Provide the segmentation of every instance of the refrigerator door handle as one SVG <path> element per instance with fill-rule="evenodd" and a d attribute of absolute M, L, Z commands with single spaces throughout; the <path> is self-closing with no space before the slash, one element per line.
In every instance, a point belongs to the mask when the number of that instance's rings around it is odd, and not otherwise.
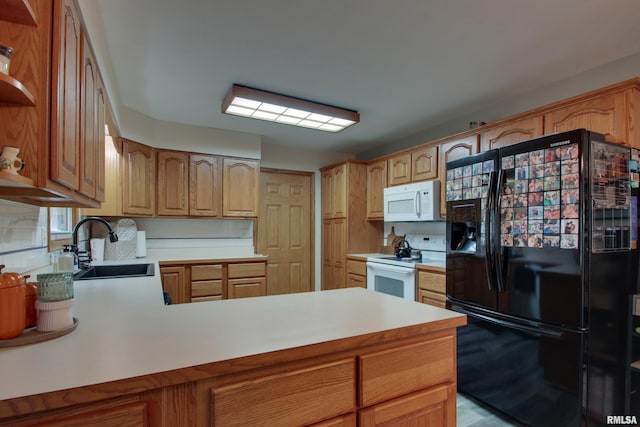
<path fill-rule="evenodd" d="M 489 175 L 489 191 L 487 201 L 487 209 L 485 215 L 485 225 L 484 223 L 485 230 L 485 262 L 487 274 L 487 282 L 489 290 L 495 290 L 495 266 L 492 248 L 493 246 L 493 218 L 496 201 L 495 199 L 496 191 L 496 175 L 495 171 L 491 171 Z"/>
<path fill-rule="evenodd" d="M 494 224 L 494 240 L 491 242 L 495 244 L 493 251 L 495 274 L 498 292 L 502 292 L 506 291 L 505 280 L 503 276 L 503 263 L 500 234 L 499 235 L 500 225 L 501 205 L 500 200 L 504 190 L 505 180 L 505 176 L 502 169 L 499 169 L 497 180 L 497 185 L 495 197 L 496 197 L 495 215 L 496 221 Z"/>
<path fill-rule="evenodd" d="M 564 337 L 564 333 L 562 332 L 545 328 L 538 328 L 508 321 L 482 314 L 463 308 L 459 306 L 455 306 L 453 310 L 466 315 L 472 317 L 505 327 L 523 332 L 539 337 L 545 337 L 557 340 L 562 340 Z"/>

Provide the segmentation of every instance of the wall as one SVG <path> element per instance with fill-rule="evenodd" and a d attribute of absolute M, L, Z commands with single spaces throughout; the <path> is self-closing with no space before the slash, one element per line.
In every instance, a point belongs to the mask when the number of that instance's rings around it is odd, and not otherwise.
<path fill-rule="evenodd" d="M 158 148 L 169 149 L 260 159 L 262 139 L 261 135 L 176 123 L 157 120 L 123 106 L 120 106 L 120 135 L 128 139 Z"/>
<path fill-rule="evenodd" d="M 49 263 L 48 244 L 47 234 L 48 230 L 48 216 L 47 209 L 8 201 L 0 200 L 0 264 L 6 265 L 6 271 L 10 271 L 23 273 L 43 266 Z"/>
<path fill-rule="evenodd" d="M 483 121 L 487 123 L 536 108 L 609 85 L 640 76 L 640 53 L 631 56 L 599 66 L 587 71 L 542 87 L 523 93 L 516 97 L 504 100 L 499 100 L 478 110 L 464 113 L 449 121 L 431 127 L 423 131 L 357 154 L 357 158 L 363 160 L 371 159 L 459 132 L 468 129 L 469 121 Z"/>
<path fill-rule="evenodd" d="M 147 255 L 151 257 L 161 256 L 165 249 L 186 249 L 197 252 L 199 248 L 207 248 L 207 254 L 214 256 L 232 257 L 251 256 L 255 253 L 253 242 L 253 220 L 232 220 L 200 219 L 196 220 L 163 218 L 122 218 L 109 221 L 120 240 L 114 244 L 108 241 L 105 227 L 98 225 L 92 228 L 93 237 L 105 237 L 105 260 L 112 260 L 133 258 L 136 251 L 137 242 L 136 235 L 130 226 L 132 219 L 136 230 L 145 232 Z"/>

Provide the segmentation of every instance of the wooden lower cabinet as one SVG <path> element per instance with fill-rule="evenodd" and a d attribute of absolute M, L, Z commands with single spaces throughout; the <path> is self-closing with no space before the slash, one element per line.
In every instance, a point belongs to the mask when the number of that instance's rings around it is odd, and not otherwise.
<path fill-rule="evenodd" d="M 456 418 L 455 385 L 443 385 L 397 398 L 391 401 L 379 404 L 361 411 L 358 413 L 359 426 L 363 427 L 386 426 L 408 427 L 413 426 L 455 426 Z"/>
<path fill-rule="evenodd" d="M 174 304 L 237 298 L 266 296 L 266 261 L 262 260 L 249 262 L 234 262 L 230 260 L 211 263 L 182 262 L 178 265 L 171 261 L 161 263 L 160 269 L 163 289 L 170 294 Z"/>
<path fill-rule="evenodd" d="M 171 298 L 172 304 L 177 304 L 186 303 L 191 302 L 190 293 L 187 287 L 187 267 L 183 266 L 174 266 L 162 267 L 161 265 L 160 270 L 161 279 L 163 290 L 169 294 Z"/>
<path fill-rule="evenodd" d="M 232 279 L 228 279 L 227 290 L 229 299 L 251 297 L 266 296 L 266 280 L 265 276 L 260 278 L 254 278 Z"/>
<path fill-rule="evenodd" d="M 443 308 L 446 308 L 446 276 L 445 269 L 436 267 L 430 267 L 420 265 L 422 266 L 418 266 L 418 290 L 419 292 L 418 301 L 423 303 L 432 305 Z"/>
<path fill-rule="evenodd" d="M 266 295 L 266 262 L 255 262 L 251 263 L 228 263 L 227 298 L 238 298 L 264 296 Z"/>
<path fill-rule="evenodd" d="M 366 258 L 359 257 L 355 256 L 346 256 L 346 272 L 347 278 L 346 287 L 359 287 L 366 288 L 367 284 L 367 279 Z"/>

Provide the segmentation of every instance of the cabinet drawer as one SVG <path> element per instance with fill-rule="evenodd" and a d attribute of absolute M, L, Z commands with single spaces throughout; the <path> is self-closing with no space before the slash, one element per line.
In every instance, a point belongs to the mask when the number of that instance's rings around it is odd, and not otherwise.
<path fill-rule="evenodd" d="M 75 427 L 98 426 L 144 426 L 149 425 L 149 421 L 154 415 L 158 416 L 160 414 L 153 414 L 154 410 L 150 408 L 148 402 L 134 402 L 132 403 L 111 407 L 107 404 L 103 405 L 99 404 L 87 406 L 88 411 L 76 411 L 71 415 L 64 417 L 59 415 L 41 416 L 37 418 L 33 418 L 27 423 L 22 423 L 18 422 L 17 425 L 34 425 L 50 427 Z"/>
<path fill-rule="evenodd" d="M 257 262 L 255 263 L 248 263 L 228 264 L 228 277 L 231 278 L 256 277 L 266 276 L 266 263 L 262 262 Z"/>
<path fill-rule="evenodd" d="M 228 426 L 244 426 L 263 425 L 265 420 L 269 420 L 269 425 L 279 426 L 288 425 L 305 425 L 355 411 L 355 359 L 347 359 L 295 371 L 283 373 L 211 389 L 212 408 L 215 425 Z"/>
<path fill-rule="evenodd" d="M 359 427 L 392 426 L 400 425 L 405 426 L 447 426 L 456 427 L 455 390 L 454 385 L 445 385 L 431 388 L 397 398 L 365 409 L 359 412 Z"/>
<path fill-rule="evenodd" d="M 266 278 L 262 277 L 263 278 L 253 278 L 231 279 L 228 281 L 227 288 L 227 298 L 231 299 L 238 298 L 265 296 L 266 294 Z"/>
<path fill-rule="evenodd" d="M 353 413 L 347 414 L 339 417 L 328 420 L 309 426 L 310 427 L 356 427 L 356 415 Z"/>
<path fill-rule="evenodd" d="M 222 295 L 222 280 L 210 280 L 208 281 L 193 281 L 191 284 L 191 296 L 194 297 L 210 296 L 215 295 Z"/>
<path fill-rule="evenodd" d="M 196 281 L 201 280 L 205 280 L 222 279 L 223 264 L 214 264 L 212 265 L 195 265 L 191 267 L 191 280 Z"/>
<path fill-rule="evenodd" d="M 444 294 L 446 291 L 446 282 L 444 274 L 433 273 L 421 271 L 419 271 L 418 278 L 418 284 L 419 288 L 428 290 Z"/>
<path fill-rule="evenodd" d="M 199 302 L 211 301 L 215 301 L 222 300 L 222 295 L 211 295 L 213 296 L 199 297 L 192 297 L 191 300 L 192 303 Z"/>
<path fill-rule="evenodd" d="M 346 286 L 349 287 L 357 287 L 366 288 L 367 283 L 365 282 L 367 281 L 366 277 L 354 274 L 349 273 L 348 275 L 347 273 L 347 282 Z"/>
<path fill-rule="evenodd" d="M 455 380 L 455 335 L 449 335 L 444 337 L 385 351 L 359 356 L 360 403 L 361 406 L 368 406 L 431 386 Z"/>
<path fill-rule="evenodd" d="M 347 259 L 347 272 L 363 276 L 367 275 L 366 263 L 361 261 L 358 261 Z"/>
<path fill-rule="evenodd" d="M 446 308 L 446 296 L 442 294 L 429 291 L 420 288 L 419 302 L 435 306 L 442 308 Z"/>

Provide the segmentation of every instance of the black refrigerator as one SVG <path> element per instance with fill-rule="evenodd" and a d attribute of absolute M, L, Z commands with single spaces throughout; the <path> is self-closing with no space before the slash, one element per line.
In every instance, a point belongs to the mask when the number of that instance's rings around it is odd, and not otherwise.
<path fill-rule="evenodd" d="M 632 415 L 629 401 L 630 337 L 630 296 L 637 287 L 637 220 L 636 199 L 631 190 L 629 169 L 630 149 L 606 142 L 602 136 L 582 129 L 543 137 L 447 163 L 447 270 L 446 290 L 449 308 L 468 315 L 468 325 L 458 330 L 458 390 L 527 425 L 540 426 L 560 426 L 604 425 L 610 415 Z"/>

